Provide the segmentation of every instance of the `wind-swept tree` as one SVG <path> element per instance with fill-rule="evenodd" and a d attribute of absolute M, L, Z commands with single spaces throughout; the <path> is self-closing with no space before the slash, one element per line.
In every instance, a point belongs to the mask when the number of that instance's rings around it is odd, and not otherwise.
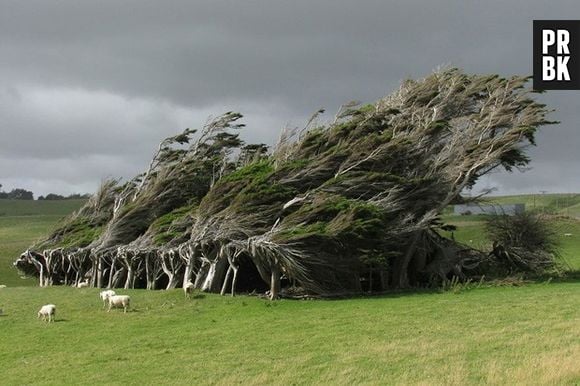
<path fill-rule="evenodd" d="M 191 280 L 198 289 L 223 293 L 266 286 L 272 299 L 278 297 L 285 286 L 316 294 L 350 293 L 426 284 L 434 277 L 443 278 L 476 267 L 485 255 L 440 236 L 438 230 L 445 227 L 439 217 L 446 206 L 462 200 L 461 191 L 474 185 L 480 177 L 500 167 L 509 171 L 528 165 L 527 147 L 534 144 L 537 127 L 552 123 L 546 119 L 548 108 L 532 99 L 524 77 L 468 75 L 457 69 L 444 69 L 418 81 L 406 80 L 396 92 L 370 105 L 351 103 L 342 106 L 330 124 L 318 124 L 322 109 L 317 111 L 302 130 L 285 130 L 270 155 L 264 145 L 243 145 L 234 131 L 242 127 L 238 113 L 228 113 L 206 124 L 192 145 L 192 129 L 163 141 L 146 172 L 113 191 L 113 203 L 105 224 L 86 247 L 95 262 L 90 270 L 93 284 L 107 282 L 98 276 L 108 274 L 108 282 L 133 286 L 160 287 L 155 281 L 166 280 L 168 289 Z M 60 245 L 70 232 L 61 228 L 59 237 L 51 237 L 53 247 Z"/>

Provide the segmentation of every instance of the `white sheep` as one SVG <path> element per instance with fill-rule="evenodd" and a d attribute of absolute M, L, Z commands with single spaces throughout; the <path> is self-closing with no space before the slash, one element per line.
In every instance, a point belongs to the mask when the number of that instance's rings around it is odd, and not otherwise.
<path fill-rule="evenodd" d="M 0 288 L 6 288 L 7 286 L 3 284 L 1 286 L 0 284 Z"/>
<path fill-rule="evenodd" d="M 89 286 L 89 282 L 87 281 L 83 281 L 85 282 L 80 282 L 77 284 L 77 288 L 87 288 Z"/>
<path fill-rule="evenodd" d="M 190 281 L 188 281 L 183 288 L 185 295 L 186 298 L 190 298 L 192 293 L 194 289 L 194 284 Z"/>
<path fill-rule="evenodd" d="M 100 297 L 103 302 L 103 308 L 105 307 L 108 299 L 108 297 L 116 295 L 116 292 L 112 290 L 106 290 L 100 292 Z"/>
<path fill-rule="evenodd" d="M 108 302 L 109 302 L 108 313 L 114 307 L 122 307 L 124 308 L 124 312 L 126 313 L 128 308 L 130 305 L 130 297 L 127 295 L 115 295 L 111 296 L 107 296 Z"/>
<path fill-rule="evenodd" d="M 48 319 L 49 324 L 52 320 L 54 322 L 56 310 L 56 306 L 53 304 L 49 304 L 41 307 L 42 308 L 38 311 L 37 318 L 41 318 L 42 316 L 42 320 L 45 321 Z"/>

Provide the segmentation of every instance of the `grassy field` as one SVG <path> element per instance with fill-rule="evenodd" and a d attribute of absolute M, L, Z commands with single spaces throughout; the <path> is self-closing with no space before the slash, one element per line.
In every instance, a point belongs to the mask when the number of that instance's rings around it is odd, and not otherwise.
<path fill-rule="evenodd" d="M 580 384 L 580 282 L 543 282 L 517 286 L 486 286 L 443 292 L 394 293 L 386 296 L 328 301 L 269 301 L 243 295 L 235 298 L 204 294 L 187 301 L 181 291 L 119 290 L 132 296 L 133 310 L 125 315 L 122 310 L 104 311 L 96 289 L 13 287 L 26 282 L 16 276 L 14 284 L 0 290 L 0 385 L 42 384 L 61 385 L 68 384 L 354 384 Z M 50 209 L 42 207 L 24 217 L 12 206 L 12 216 L 0 216 L 0 283 L 11 283 L 4 269 L 17 253 L 53 225 L 65 212 L 45 213 Z M 455 237 L 482 243 L 481 217 L 448 217 L 460 226 Z M 561 226 L 573 233 L 573 237 L 563 237 L 564 252 L 573 257 L 579 249 L 580 228 L 575 220 L 563 218 Z M 45 303 L 57 304 L 57 322 L 49 325 L 36 319 L 37 310 Z M 0 201 L 0 212 L 8 203 Z"/>
<path fill-rule="evenodd" d="M 82 206 L 86 200 L 56 200 L 52 201 L 20 200 L 12 200 L 0 199 L 0 218 L 11 217 L 21 217 L 56 216 L 60 218 L 73 212 Z"/>
<path fill-rule="evenodd" d="M 83 204 L 84 200 L 46 201 L 4 200 L 0 200 L 0 284 L 12 286 L 34 285 L 36 281 L 28 279 L 21 279 L 16 271 L 12 266 L 12 262 L 38 238 L 47 234 L 60 219 L 77 209 Z"/>
<path fill-rule="evenodd" d="M 360 384 L 578 384 L 580 376 L 580 283 L 553 283 L 511 287 L 481 288 L 458 293 L 421 293 L 332 301 L 268 301 L 246 296 L 233 298 L 209 295 L 186 301 L 180 291 L 125 291 L 133 297 L 134 311 L 125 314 L 120 309 L 109 313 L 102 311 L 97 289 L 47 288 L 8 288 L 0 290 L 1 302 L 6 315 L 0 318 L 0 372 L 3 384 L 207 384 Z M 55 302 L 58 308 L 56 324 L 46 325 L 34 318 L 37 308 L 48 302 Z"/>

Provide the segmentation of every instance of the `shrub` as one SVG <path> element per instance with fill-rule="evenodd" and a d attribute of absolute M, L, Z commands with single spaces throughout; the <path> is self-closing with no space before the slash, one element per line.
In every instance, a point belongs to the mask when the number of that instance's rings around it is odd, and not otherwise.
<path fill-rule="evenodd" d="M 500 273 L 511 274 L 515 272 L 521 272 L 537 274 L 542 274 L 558 268 L 558 252 L 559 246 L 557 236 L 550 221 L 544 216 L 528 213 L 522 213 L 511 216 L 506 215 L 490 216 L 486 219 L 486 229 L 489 238 L 493 243 L 493 249 L 490 254 L 494 264 Z"/>

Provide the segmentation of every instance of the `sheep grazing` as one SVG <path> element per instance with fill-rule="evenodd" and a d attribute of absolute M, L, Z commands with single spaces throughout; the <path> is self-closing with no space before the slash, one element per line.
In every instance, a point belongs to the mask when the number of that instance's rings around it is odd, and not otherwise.
<path fill-rule="evenodd" d="M 190 298 L 194 288 L 194 284 L 190 281 L 188 282 L 187 282 L 183 288 L 185 295 L 186 298 Z"/>
<path fill-rule="evenodd" d="M 111 296 L 107 296 L 108 302 L 109 303 L 108 312 L 114 307 L 118 308 L 122 307 L 124 308 L 124 312 L 126 313 L 128 308 L 130 305 L 130 297 L 127 295 L 113 295 Z"/>
<path fill-rule="evenodd" d="M 7 286 L 2 284 L 1 286 L 0 284 L 0 288 L 6 288 Z"/>
<path fill-rule="evenodd" d="M 108 299 L 108 297 L 116 295 L 116 292 L 112 290 L 106 290 L 100 292 L 100 297 L 103 302 L 103 308 L 105 307 Z"/>
<path fill-rule="evenodd" d="M 52 304 L 48 304 L 41 307 L 42 308 L 38 311 L 37 318 L 42 318 L 43 321 L 54 322 L 56 310 L 56 306 Z"/>

